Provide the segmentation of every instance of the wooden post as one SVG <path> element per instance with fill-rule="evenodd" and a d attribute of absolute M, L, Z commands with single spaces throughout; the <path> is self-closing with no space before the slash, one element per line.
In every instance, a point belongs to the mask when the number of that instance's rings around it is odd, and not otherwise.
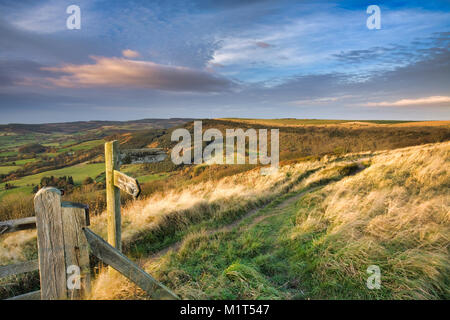
<path fill-rule="evenodd" d="M 84 207 L 80 205 L 69 203 L 61 203 L 61 193 L 57 188 L 48 187 L 40 190 L 35 196 L 34 201 L 36 219 L 41 290 L 41 300 L 74 299 L 79 299 L 90 287 L 89 267 L 88 248 L 86 240 L 83 236 L 82 228 L 86 226 Z M 78 287 L 76 278 L 80 274 L 81 280 Z"/>
<path fill-rule="evenodd" d="M 87 226 L 86 217 L 85 206 L 76 203 L 68 202 L 62 202 L 62 215 L 64 239 L 64 245 L 65 259 L 67 278 L 67 294 L 69 299 L 80 299 L 89 295 L 91 290 L 90 281 L 89 248 L 83 229 Z"/>
<path fill-rule="evenodd" d="M 55 188 L 43 188 L 35 195 L 34 204 L 36 217 L 38 248 L 40 276 L 41 292 L 41 300 L 47 300 L 65 299 L 67 297 L 66 274 L 64 250 L 64 245 L 61 203 L 61 192 Z"/>
<path fill-rule="evenodd" d="M 108 243 L 120 251 L 122 251 L 121 240 L 121 224 L 120 201 L 120 189 L 114 185 L 114 170 L 120 170 L 119 148 L 119 144 L 117 140 L 105 143 L 105 158 L 106 186 L 107 208 L 107 229 Z"/>

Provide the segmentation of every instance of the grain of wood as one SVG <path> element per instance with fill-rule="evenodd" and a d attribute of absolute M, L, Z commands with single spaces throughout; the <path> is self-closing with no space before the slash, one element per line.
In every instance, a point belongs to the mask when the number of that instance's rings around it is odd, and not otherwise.
<path fill-rule="evenodd" d="M 30 272 L 38 270 L 39 266 L 39 264 L 38 260 L 29 260 L 31 261 L 22 262 L 22 263 L 6 265 L 4 266 L 0 266 L 0 278 L 6 277 L 9 276 L 16 275 L 28 272 Z"/>
<path fill-rule="evenodd" d="M 120 172 L 121 171 L 114 170 L 114 184 L 115 186 L 131 195 L 135 198 L 137 198 L 141 192 L 141 189 L 139 184 L 137 180 L 127 175 Z"/>
<path fill-rule="evenodd" d="M 86 220 L 85 207 L 79 204 L 70 202 L 62 202 L 62 215 L 64 238 L 64 248 L 66 269 L 71 266 L 79 267 L 80 273 L 79 285 L 70 287 L 68 282 L 68 299 L 80 299 L 88 295 L 89 295 L 91 287 L 90 282 L 89 249 L 87 241 L 82 228 L 86 227 Z"/>
<path fill-rule="evenodd" d="M 114 184 L 114 170 L 120 170 L 119 148 L 119 144 L 117 140 L 105 143 L 105 162 L 106 184 L 107 208 L 107 225 L 108 243 L 120 251 L 122 250 L 121 239 L 121 225 L 120 202 L 120 190 Z"/>
<path fill-rule="evenodd" d="M 26 218 L 18 219 L 14 220 L 2 221 L 0 223 L 0 235 L 4 234 L 23 230 L 32 229 L 36 228 L 36 217 L 28 217 Z"/>
<path fill-rule="evenodd" d="M 174 299 L 179 299 L 177 295 L 172 292 L 171 290 L 155 279 L 117 250 L 88 228 L 85 228 L 84 231 L 92 253 L 105 263 L 117 270 L 123 275 L 135 283 L 144 290 L 151 296 L 155 298 Z"/>
<path fill-rule="evenodd" d="M 35 291 L 12 297 L 6 300 L 41 300 L 41 291 L 39 290 L 37 291 Z"/>
<path fill-rule="evenodd" d="M 41 299 L 46 300 L 64 299 L 67 297 L 66 282 L 66 271 L 64 253 L 64 244 L 61 203 L 61 194 L 60 190 L 50 187 L 41 189 L 35 196 L 34 203 L 36 217 L 39 263 L 41 290 Z"/>

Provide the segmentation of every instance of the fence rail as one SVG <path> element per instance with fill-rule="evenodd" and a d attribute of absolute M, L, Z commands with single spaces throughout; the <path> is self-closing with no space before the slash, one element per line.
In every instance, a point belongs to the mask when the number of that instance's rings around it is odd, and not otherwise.
<path fill-rule="evenodd" d="M 42 291 L 39 290 L 35 291 L 12 297 L 6 300 L 41 300 L 41 292 Z"/>
<path fill-rule="evenodd" d="M 23 230 L 32 229 L 36 228 L 36 217 L 26 217 L 28 218 L 16 219 L 17 220 L 0 221 L 0 235 L 8 233 L 15 232 Z"/>
<path fill-rule="evenodd" d="M 140 186 L 136 179 L 130 177 L 120 172 L 120 158 L 119 145 L 117 141 L 105 143 L 106 191 L 107 195 L 108 237 L 108 243 L 88 228 L 89 222 L 88 206 L 81 204 L 61 201 L 61 191 L 53 187 L 47 187 L 38 191 L 34 198 L 35 217 L 0 222 L 0 235 L 7 233 L 23 230 L 37 228 L 38 260 L 34 260 L 0 267 L 0 278 L 38 270 L 40 278 L 40 290 L 9 298 L 13 300 L 32 300 L 81 299 L 89 295 L 91 287 L 89 253 L 93 254 L 111 268 L 119 272 L 139 286 L 153 298 L 180 299 L 177 295 L 130 260 L 121 251 L 121 226 L 120 203 L 120 189 L 136 197 L 140 194 Z M 151 150 L 145 149 L 140 154 L 138 150 L 131 150 L 127 155 L 133 160 L 135 156 L 138 161 L 145 161 L 147 157 L 156 162 Z M 161 150 L 155 153 L 162 157 Z"/>
<path fill-rule="evenodd" d="M 84 232 L 91 249 L 92 253 L 105 263 L 107 264 L 138 285 L 152 297 L 172 299 L 180 299 L 173 292 L 142 269 L 135 264 L 119 251 L 106 242 L 88 228 L 84 228 Z"/>
<path fill-rule="evenodd" d="M 11 233 L 24 230 L 35 229 L 36 227 L 36 217 L 29 217 L 25 218 L 5 221 L 0 221 L 0 235 Z M 34 271 L 39 270 L 39 265 L 38 260 L 31 260 L 15 264 L 5 265 L 0 266 L 0 279 L 7 277 L 21 274 Z M 36 291 L 9 298 L 11 300 L 38 300 L 40 297 L 40 291 Z"/>
<path fill-rule="evenodd" d="M 3 266 L 0 266 L 0 278 L 2 278 L 10 276 L 38 270 L 39 268 L 38 260 L 31 260 L 25 262 Z"/>

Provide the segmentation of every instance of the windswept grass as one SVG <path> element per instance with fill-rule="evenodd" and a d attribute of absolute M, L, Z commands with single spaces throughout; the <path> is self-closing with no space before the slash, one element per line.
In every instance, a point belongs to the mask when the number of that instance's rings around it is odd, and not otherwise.
<path fill-rule="evenodd" d="M 450 177 L 448 171 L 450 160 L 450 143 L 415 147 L 381 154 L 372 159 L 372 166 L 362 173 L 325 188 L 321 191 L 306 197 L 297 215 L 291 237 L 292 241 L 297 241 L 309 248 L 298 259 L 307 261 L 312 265 L 307 273 L 301 273 L 302 277 L 309 279 L 307 288 L 313 297 L 348 298 L 365 298 L 424 299 L 449 298 L 450 286 L 450 258 L 449 254 L 450 218 Z M 370 265 L 377 265 L 381 268 L 382 278 L 382 289 L 370 293 L 360 290 L 362 281 L 367 278 L 366 268 Z"/>
<path fill-rule="evenodd" d="M 363 155 L 370 166 L 359 173 L 359 168 L 335 158 L 325 168 L 312 173 L 287 195 L 282 196 L 254 216 L 245 219 L 234 228 L 210 232 L 205 228 L 186 235 L 178 250 L 170 251 L 161 257 L 141 257 L 140 263 L 152 274 L 184 298 L 201 299 L 448 299 L 450 290 L 448 245 L 450 232 L 449 209 L 449 178 L 448 171 L 450 143 L 442 143 Z M 110 299 L 125 298 L 146 298 L 145 294 L 138 291 L 126 280 L 115 279 L 116 290 L 110 290 L 108 275 L 103 272 L 99 281 L 94 284 L 94 298 Z M 381 289 L 369 290 L 366 285 L 369 265 L 378 265 L 381 270 Z M 301 191 L 321 184 L 328 184 L 323 188 L 305 195 L 296 202 L 284 201 Z"/>
<path fill-rule="evenodd" d="M 208 299 L 448 299 L 450 290 L 450 262 L 448 249 L 450 232 L 449 202 L 450 178 L 448 171 L 450 159 L 450 142 L 385 151 L 328 156 L 322 159 L 286 164 L 275 174 L 264 176 L 256 169 L 211 181 L 203 181 L 156 193 L 145 199 L 131 202 L 123 210 L 123 237 L 126 254 L 183 298 Z M 93 285 L 92 299 L 147 299 L 146 295 L 123 277 L 100 271 Z M 34 234 L 29 231 L 3 236 L 0 242 L 0 264 L 27 259 L 35 253 Z M 368 265 L 378 265 L 381 270 L 381 290 L 369 290 L 366 286 Z M 91 228 L 101 236 L 106 237 L 106 216 L 103 214 L 92 219 Z M 178 241 L 180 245 L 160 255 L 153 254 Z"/>
<path fill-rule="evenodd" d="M 260 206 L 285 193 L 296 184 L 301 176 L 307 172 L 315 170 L 321 166 L 321 162 L 308 162 L 281 168 L 277 173 L 266 176 L 261 175 L 259 169 L 223 178 L 217 181 L 206 181 L 191 185 L 180 190 L 176 189 L 165 192 L 155 194 L 145 200 L 132 202 L 122 210 L 123 238 L 125 248 L 130 248 L 133 255 L 140 256 L 153 252 L 180 239 L 189 227 L 197 227 L 206 221 L 211 226 L 229 223 L 249 210 Z M 105 236 L 106 228 L 106 214 L 93 218 L 94 231 Z"/>

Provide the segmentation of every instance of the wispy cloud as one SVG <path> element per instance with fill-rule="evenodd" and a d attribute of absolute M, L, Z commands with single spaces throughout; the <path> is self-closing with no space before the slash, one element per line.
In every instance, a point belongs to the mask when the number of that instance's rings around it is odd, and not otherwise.
<path fill-rule="evenodd" d="M 356 97 L 353 95 L 341 95 L 341 96 L 321 97 L 322 98 L 308 99 L 297 100 L 290 102 L 290 103 L 294 105 L 302 105 L 300 106 L 309 105 L 328 104 L 328 103 L 346 100 Z"/>
<path fill-rule="evenodd" d="M 225 78 L 210 72 L 177 66 L 170 66 L 158 64 L 150 61 L 141 61 L 125 59 L 126 58 L 92 57 L 95 62 L 94 64 L 69 64 L 58 67 L 47 67 L 42 70 L 66 74 L 58 77 L 49 77 L 45 79 L 56 86 L 69 88 L 84 87 L 107 87 L 140 88 L 187 92 L 191 91 L 196 92 L 214 92 L 227 90 L 231 87 L 232 82 Z"/>
<path fill-rule="evenodd" d="M 136 58 L 140 56 L 139 52 L 138 52 L 130 49 L 126 49 L 122 51 L 122 55 L 127 58 Z"/>
<path fill-rule="evenodd" d="M 409 106 L 432 105 L 439 105 L 443 104 L 450 107 L 450 96 L 431 96 L 429 97 L 425 97 L 413 99 L 401 99 L 396 101 L 392 101 L 372 102 L 366 103 L 366 106 L 375 107 L 396 107 Z"/>

